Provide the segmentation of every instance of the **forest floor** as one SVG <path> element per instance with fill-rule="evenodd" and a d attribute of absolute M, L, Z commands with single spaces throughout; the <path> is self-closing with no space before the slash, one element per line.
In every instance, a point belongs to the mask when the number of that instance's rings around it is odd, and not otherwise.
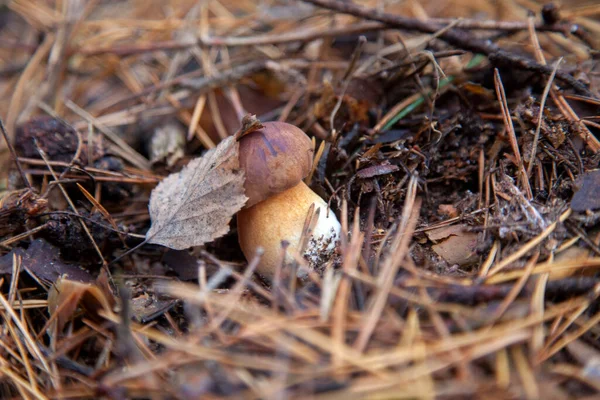
<path fill-rule="evenodd" d="M 336 399 L 377 398 L 593 399 L 600 393 L 600 66 L 600 5 L 591 0 L 554 3 L 529 0 L 350 1 L 334 0 L 79 1 L 13 0 L 0 7 L 0 109 L 3 135 L 0 139 L 0 392 L 2 399 L 91 398 L 132 399 L 300 398 Z M 200 157 L 207 161 L 235 133 L 247 113 L 263 121 L 285 121 L 303 129 L 313 140 L 315 159 L 306 183 L 326 201 L 342 223 L 342 234 L 334 255 L 312 272 L 301 253 L 271 279 L 253 273 L 261 259 L 246 260 L 238 243 L 235 209 L 222 208 L 227 218 L 215 224 L 197 221 L 198 240 L 193 247 L 172 240 L 161 244 L 146 232 L 163 229 L 149 204 L 160 181 L 163 207 L 179 202 L 164 179 Z M 308 279 L 296 280 L 295 269 L 305 270 Z"/>

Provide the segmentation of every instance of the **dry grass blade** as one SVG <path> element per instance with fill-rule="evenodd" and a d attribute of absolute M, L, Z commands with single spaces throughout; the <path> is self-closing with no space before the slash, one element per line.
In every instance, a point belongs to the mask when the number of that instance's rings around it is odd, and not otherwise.
<path fill-rule="evenodd" d="M 555 230 L 558 224 L 566 220 L 571 214 L 571 210 L 569 209 L 564 212 L 560 217 L 559 220 L 550 225 L 541 233 L 533 239 L 524 245 L 516 252 L 512 254 L 498 263 L 492 268 L 490 270 L 488 274 L 490 277 L 506 267 L 526 254 L 539 244 L 549 235 Z"/>
<path fill-rule="evenodd" d="M 559 59 L 556 63 L 553 71 L 549 78 L 541 98 L 540 105 L 540 112 L 538 118 L 538 123 L 535 131 L 531 153 L 532 157 L 528 164 L 527 171 L 527 176 L 529 177 L 535 163 L 535 158 L 537 153 L 537 149 L 538 145 L 540 132 L 542 124 L 545 105 L 548 95 L 552 87 L 554 77 L 562 59 Z"/>
<path fill-rule="evenodd" d="M 49 374 L 51 373 L 50 368 L 46 360 L 35 341 L 30 334 L 26 326 L 21 321 L 13 309 L 2 294 L 0 294 L 0 303 L 4 310 L 3 316 L 5 320 L 10 320 L 19 330 L 23 337 L 24 342 L 29 351 L 41 364 L 45 372 Z"/>
<path fill-rule="evenodd" d="M 523 274 L 515 284 L 511 290 L 511 291 L 504 301 L 499 305 L 498 309 L 494 312 L 490 318 L 490 325 L 492 325 L 504 314 L 511 304 L 516 298 L 525 285 L 531 274 L 534 268 L 539 257 L 539 251 L 528 262 L 525 268 Z"/>
<path fill-rule="evenodd" d="M 418 213 L 420 208 L 420 202 L 416 200 L 416 177 L 412 176 L 409 185 L 409 193 L 406 198 L 401 219 L 395 235 L 392 241 L 388 257 L 384 260 L 382 268 L 379 272 L 377 279 L 380 286 L 369 307 L 369 312 L 364 316 L 365 320 L 363 327 L 354 344 L 355 348 L 359 351 L 364 351 L 379 319 L 382 313 L 390 291 L 394 281 L 394 277 L 404 261 L 412 235 L 416 225 Z"/>
<path fill-rule="evenodd" d="M 498 69 L 494 69 L 494 79 L 497 96 L 501 107 L 505 128 L 508 135 L 515 159 L 516 165 L 519 171 L 519 181 L 524 186 L 527 199 L 531 200 L 533 196 L 528 177 L 525 170 L 522 158 L 521 157 L 517 138 L 507 102 L 504 88 Z"/>
<path fill-rule="evenodd" d="M 137 167 L 146 170 L 150 170 L 150 163 L 115 133 L 110 129 L 106 127 L 95 118 L 69 99 L 65 104 L 68 107 L 83 118 L 91 122 L 104 134 L 117 145 L 119 150 L 117 152 L 122 154 L 123 157 L 133 163 Z"/>
<path fill-rule="evenodd" d="M 24 94 L 25 86 L 32 78 L 36 72 L 36 69 L 40 68 L 42 59 L 46 57 L 54 41 L 55 36 L 53 35 L 46 36 L 42 45 L 36 51 L 34 55 L 28 63 L 26 68 L 20 76 L 18 84 L 13 93 L 7 115 L 6 120 L 7 126 L 7 130 L 10 140 L 12 141 L 14 137 L 15 127 L 17 122 L 19 110 L 21 109 Z"/>
<path fill-rule="evenodd" d="M 349 298 L 352 288 L 352 281 L 347 277 L 342 277 L 335 295 L 335 304 L 333 310 L 332 320 L 333 324 L 332 331 L 332 336 L 334 343 L 334 365 L 340 367 L 342 364 L 341 359 L 336 356 L 338 347 L 346 345 L 347 315 L 347 311 Z M 364 237 L 363 233 L 359 231 L 359 209 L 357 208 L 351 233 L 351 239 L 342 250 L 344 253 L 344 262 L 342 266 L 342 271 L 346 274 L 350 274 L 357 269 Z M 349 234 L 347 225 L 342 227 L 342 235 L 347 238 L 348 232 Z M 347 207 L 345 202 L 341 212 L 347 212 Z M 343 223 L 347 224 L 347 218 L 343 218 Z"/>
<path fill-rule="evenodd" d="M 84 188 L 81 184 L 77 183 L 77 186 L 84 195 L 94 206 L 94 208 L 98 210 L 105 218 L 113 228 L 116 232 L 120 233 L 119 229 L 114 219 L 102 205 Z M 122 236 L 120 240 L 123 240 Z"/>

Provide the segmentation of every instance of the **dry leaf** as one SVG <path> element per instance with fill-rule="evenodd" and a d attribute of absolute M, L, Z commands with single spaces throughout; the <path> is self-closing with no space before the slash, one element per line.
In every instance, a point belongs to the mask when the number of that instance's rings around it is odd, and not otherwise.
<path fill-rule="evenodd" d="M 427 232 L 428 238 L 436 243 L 431 247 L 438 255 L 442 257 L 450 264 L 468 265 L 478 260 L 476 250 L 478 239 L 478 234 L 468 231 L 468 227 L 464 225 L 453 225 L 435 229 Z"/>
<path fill-rule="evenodd" d="M 241 128 L 235 136 L 239 139 L 244 136 L 255 131 L 263 128 L 264 127 L 255 115 L 251 114 L 246 114 L 241 122 L 242 124 Z"/>
<path fill-rule="evenodd" d="M 107 298 L 101 288 L 93 284 L 84 283 L 70 280 L 65 278 L 59 278 L 49 291 L 48 296 L 48 308 L 51 315 L 56 312 L 60 313 L 56 316 L 57 332 L 61 332 L 65 325 L 80 306 L 86 311 L 86 317 L 96 320 L 99 319 L 99 311 L 111 312 L 111 302 Z"/>
<path fill-rule="evenodd" d="M 429 230 L 425 232 L 428 238 L 435 243 L 446 239 L 452 236 L 461 234 L 465 229 L 465 225 L 448 225 Z"/>
<path fill-rule="evenodd" d="M 593 170 L 585 173 L 578 178 L 575 183 L 575 193 L 571 202 L 571 208 L 577 212 L 584 212 L 588 210 L 594 211 L 600 209 L 600 170 Z"/>
<path fill-rule="evenodd" d="M 43 281 L 53 283 L 61 276 L 67 276 L 73 280 L 83 282 L 91 282 L 93 279 L 92 275 L 86 270 L 77 265 L 64 262 L 60 256 L 60 250 L 43 239 L 35 239 L 26 250 L 18 247 L 12 250 L 11 252 L 0 258 L 0 274 L 12 274 L 13 268 L 13 255 L 19 255 L 22 259 L 21 268 Z"/>
<path fill-rule="evenodd" d="M 148 242 L 179 250 L 204 244 L 226 234 L 229 229 L 229 223 L 233 215 L 240 210 L 247 200 L 243 189 L 244 179 L 243 173 L 239 168 L 239 144 L 233 136 L 224 140 L 215 148 L 208 151 L 205 155 L 190 162 L 182 171 L 168 176 L 152 192 L 149 208 L 152 224 L 146 236 Z"/>

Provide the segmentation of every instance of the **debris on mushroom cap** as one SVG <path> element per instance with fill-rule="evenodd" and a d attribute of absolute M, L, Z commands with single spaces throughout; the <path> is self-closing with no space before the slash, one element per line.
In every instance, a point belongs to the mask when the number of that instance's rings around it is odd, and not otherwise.
<path fill-rule="evenodd" d="M 302 130 L 290 124 L 282 122 L 265 122 L 262 128 L 243 136 L 240 140 L 240 166 L 245 172 L 245 194 L 249 199 L 244 208 L 250 207 L 276 194 L 284 191 L 294 186 L 307 176 L 311 170 L 314 152 L 311 140 Z"/>

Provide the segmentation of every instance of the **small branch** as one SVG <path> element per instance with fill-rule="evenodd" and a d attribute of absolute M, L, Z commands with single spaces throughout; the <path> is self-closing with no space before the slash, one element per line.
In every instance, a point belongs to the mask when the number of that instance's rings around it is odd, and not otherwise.
<path fill-rule="evenodd" d="M 455 27 L 459 29 L 470 30 L 487 30 L 496 31 L 515 32 L 528 30 L 530 24 L 526 21 L 506 21 L 486 20 L 460 19 L 457 23 Z M 574 32 L 578 29 L 582 29 L 577 24 L 565 23 L 547 24 L 543 22 L 539 22 L 535 24 L 535 29 L 538 31 L 543 31 L 561 33 L 565 34 Z M 432 24 L 447 25 L 456 21 L 456 19 L 448 18 L 432 18 L 424 21 Z"/>
<path fill-rule="evenodd" d="M 313 29 L 282 34 L 267 34 L 254 36 L 236 37 L 202 37 L 194 41 L 185 41 L 171 40 L 144 44 L 72 49 L 69 55 L 78 54 L 88 56 L 94 56 L 104 54 L 112 54 L 120 56 L 127 56 L 156 51 L 183 50 L 199 45 L 235 47 L 265 45 L 274 45 L 298 42 L 309 42 L 318 39 L 365 33 L 378 30 L 395 29 L 380 23 L 363 23 L 347 26 L 331 28 L 327 30 Z M 456 23 L 456 28 L 467 30 L 517 32 L 528 29 L 528 23 L 521 21 L 505 21 L 462 19 L 458 21 L 445 18 L 434 18 L 423 20 L 425 24 L 437 25 L 437 30 L 451 23 Z M 579 25 L 568 23 L 546 24 L 539 21 L 535 26 L 535 30 L 566 34 L 570 33 L 575 35 L 589 44 L 586 36 Z"/>
<path fill-rule="evenodd" d="M 453 46 L 469 51 L 486 55 L 491 62 L 499 66 L 506 65 L 523 70 L 538 72 L 548 76 L 552 74 L 554 68 L 539 64 L 533 60 L 513 54 L 505 50 L 488 40 L 484 40 L 474 37 L 468 32 L 454 28 L 444 31 L 439 35 L 439 39 L 443 40 Z M 396 28 L 427 33 L 437 33 L 440 29 L 440 25 L 427 20 L 420 20 L 382 12 L 378 10 L 359 6 L 350 2 L 345 2 L 338 0 L 302 0 L 306 2 L 324 8 L 366 19 L 383 23 Z M 594 97 L 584 84 L 566 72 L 557 71 L 556 78 L 572 87 L 577 92 L 590 97 Z M 527 30 L 527 23 L 523 24 Z"/>

